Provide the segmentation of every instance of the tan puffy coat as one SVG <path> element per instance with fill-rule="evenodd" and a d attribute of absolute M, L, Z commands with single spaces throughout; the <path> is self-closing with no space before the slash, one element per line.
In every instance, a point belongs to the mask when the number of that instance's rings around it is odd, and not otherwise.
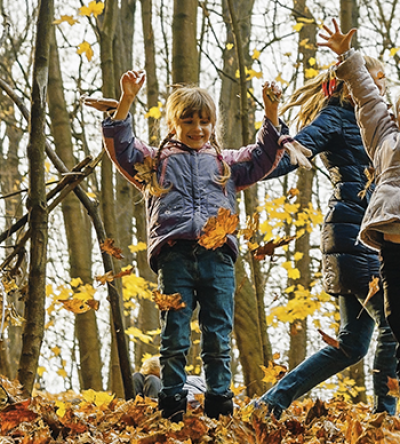
<path fill-rule="evenodd" d="M 400 235 L 400 131 L 396 123 L 393 119 L 384 100 L 365 66 L 364 60 L 360 53 L 356 52 L 338 66 L 337 73 L 338 78 L 345 80 L 356 105 L 356 114 L 365 148 L 374 165 L 376 174 L 376 188 L 372 196 L 361 226 L 359 237 L 363 243 L 373 248 L 380 249 L 384 234 Z"/>

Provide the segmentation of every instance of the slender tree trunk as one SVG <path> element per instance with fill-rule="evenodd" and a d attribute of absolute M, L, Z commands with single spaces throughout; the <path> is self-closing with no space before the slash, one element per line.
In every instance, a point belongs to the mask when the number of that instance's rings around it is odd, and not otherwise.
<path fill-rule="evenodd" d="M 56 152 L 67 168 L 71 170 L 75 163 L 72 140 L 70 121 L 63 92 L 63 85 L 56 39 L 55 27 L 51 31 L 50 61 L 49 68 L 49 88 L 48 93 L 49 111 Z M 70 258 L 70 278 L 80 278 L 84 284 L 92 284 L 91 267 L 91 253 L 92 249 L 91 234 L 91 227 L 87 217 L 83 212 L 79 201 L 74 194 L 70 194 L 62 201 L 62 209 Z M 83 389 L 103 390 L 101 366 L 100 347 L 96 317 L 94 310 L 90 310 L 85 313 L 75 315 L 75 331 L 79 343 L 80 363 L 80 379 Z"/>
<path fill-rule="evenodd" d="M 184 82 L 182 83 L 194 84 L 198 83 L 199 73 L 197 43 L 197 18 L 198 0 L 174 0 L 174 12 L 172 28 L 173 34 L 173 49 L 172 60 L 173 82 L 177 83 Z"/>
<path fill-rule="evenodd" d="M 40 0 L 35 47 L 32 85 L 32 108 L 28 149 L 29 171 L 29 205 L 30 215 L 29 228 L 31 232 L 30 264 L 28 286 L 28 294 L 25 306 L 25 320 L 22 353 L 18 373 L 18 378 L 24 387 L 25 394 L 31 394 L 36 374 L 44 331 L 46 284 L 46 272 L 48 229 L 48 220 L 45 181 L 45 138 L 44 131 L 46 111 L 46 98 L 48 75 L 50 37 L 50 28 L 53 17 L 54 4 L 52 0 Z"/>
<path fill-rule="evenodd" d="M 340 19 L 341 29 L 343 33 L 347 33 L 350 29 L 354 28 L 358 28 L 359 9 L 357 4 L 357 0 L 340 0 Z M 352 41 L 352 46 L 358 49 L 359 45 L 358 43 L 357 34 L 354 34 Z"/>

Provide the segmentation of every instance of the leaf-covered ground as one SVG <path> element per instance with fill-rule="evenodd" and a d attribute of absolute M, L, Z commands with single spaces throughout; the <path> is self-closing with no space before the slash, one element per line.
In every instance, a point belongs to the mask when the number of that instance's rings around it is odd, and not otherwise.
<path fill-rule="evenodd" d="M 201 407 L 188 411 L 183 422 L 176 424 L 161 418 L 155 403 L 149 399 L 138 398 L 134 401 L 117 400 L 108 394 L 90 391 L 79 394 L 69 392 L 58 395 L 48 395 L 40 393 L 29 399 L 22 399 L 16 383 L 2 379 L 3 393 L 0 399 L 0 444 L 95 443 L 166 444 L 201 444 L 205 443 L 250 444 L 254 443 L 283 444 L 305 443 L 314 444 L 344 443 L 353 444 L 400 444 L 400 420 L 396 417 L 391 417 L 384 413 L 372 415 L 369 407 L 361 404 L 356 406 L 337 399 L 328 402 L 314 401 L 307 399 L 301 402 L 295 402 L 288 411 L 283 414 L 280 422 L 269 416 L 261 409 L 255 410 L 247 405 L 246 400 L 235 398 L 236 408 L 233 417 L 226 417 L 218 421 L 212 420 L 204 415 Z"/>

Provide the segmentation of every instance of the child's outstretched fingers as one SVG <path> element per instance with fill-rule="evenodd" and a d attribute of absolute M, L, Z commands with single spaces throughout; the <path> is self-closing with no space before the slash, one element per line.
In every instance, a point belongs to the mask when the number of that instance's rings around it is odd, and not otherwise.
<path fill-rule="evenodd" d="M 339 55 L 343 54 L 351 48 L 351 41 L 354 34 L 356 33 L 357 29 L 353 28 L 346 34 L 342 33 L 336 19 L 332 19 L 334 27 L 334 31 L 325 25 L 323 25 L 323 29 L 327 32 L 327 35 L 320 33 L 319 35 L 322 39 L 326 40 L 326 43 L 322 43 L 318 42 L 318 46 L 331 48 L 330 49 L 334 52 Z"/>
<path fill-rule="evenodd" d="M 131 70 L 124 73 L 121 77 L 121 90 L 123 94 L 131 96 L 136 96 L 139 91 L 143 85 L 145 80 L 145 72 L 141 70 Z"/>

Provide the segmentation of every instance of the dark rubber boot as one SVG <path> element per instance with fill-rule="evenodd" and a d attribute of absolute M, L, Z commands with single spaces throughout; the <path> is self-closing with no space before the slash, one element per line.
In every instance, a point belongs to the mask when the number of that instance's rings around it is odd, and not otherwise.
<path fill-rule="evenodd" d="M 159 399 L 158 406 L 162 413 L 162 417 L 168 419 L 173 422 L 179 422 L 183 420 L 183 414 L 186 413 L 187 405 L 187 390 L 182 390 L 181 392 L 176 394 L 172 396 L 166 396 L 162 391 L 159 395 Z"/>
<path fill-rule="evenodd" d="M 206 393 L 205 398 L 205 407 L 204 409 L 207 416 L 211 418 L 218 419 L 221 414 L 225 416 L 233 414 L 233 393 L 230 391 L 224 395 L 215 395 Z"/>

